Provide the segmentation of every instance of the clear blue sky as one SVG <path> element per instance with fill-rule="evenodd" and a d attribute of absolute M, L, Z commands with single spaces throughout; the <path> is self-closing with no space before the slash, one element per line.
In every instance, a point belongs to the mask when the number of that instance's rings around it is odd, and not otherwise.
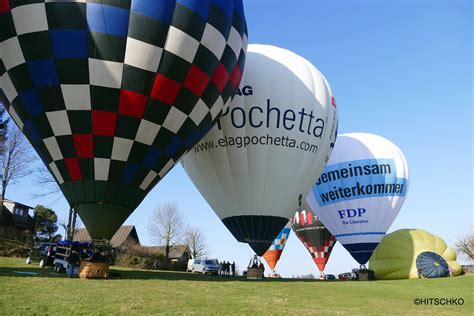
<path fill-rule="evenodd" d="M 246 0 L 245 5 L 249 34 L 249 42 L 275 45 L 294 51 L 311 61 L 327 78 L 337 99 L 339 114 L 339 132 L 368 132 L 382 135 L 397 144 L 405 154 L 410 168 L 411 181 L 407 199 L 398 217 L 389 231 L 401 228 L 422 228 L 440 236 L 450 244 L 473 227 L 473 194 L 472 71 L 472 4 L 469 0 L 421 1 L 412 0 L 398 1 L 349 1 L 331 0 L 326 1 Z M 241 271 L 253 253 L 247 245 L 238 243 L 227 230 L 191 183 L 181 166 L 176 166 L 158 186 L 154 188 L 126 223 L 137 225 L 139 236 L 143 244 L 152 244 L 148 238 L 147 223 L 154 208 L 165 201 L 176 201 L 187 221 L 205 232 L 211 252 L 211 256 L 237 262 Z M 276 269 L 285 276 L 317 273 L 317 269 L 306 250 L 293 233 Z M 340 273 L 358 265 L 341 245 L 337 245 L 326 268 L 326 273 Z M 27 180 L 19 185 L 11 186 L 7 197 L 32 205 L 39 203 L 50 205 L 54 198 L 33 198 Z M 63 198 L 52 207 L 65 220 L 68 207 Z"/>

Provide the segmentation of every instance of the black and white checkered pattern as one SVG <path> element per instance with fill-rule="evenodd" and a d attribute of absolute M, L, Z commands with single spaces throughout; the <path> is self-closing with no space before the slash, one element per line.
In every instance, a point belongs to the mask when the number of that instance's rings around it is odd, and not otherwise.
<path fill-rule="evenodd" d="M 53 174 L 70 203 L 111 202 L 136 207 L 145 195 L 212 126 L 220 116 L 224 107 L 229 105 L 242 75 L 247 43 L 247 32 L 241 0 L 210 1 L 208 7 L 187 1 L 174 1 L 152 2 L 145 0 L 123 1 L 114 0 L 72 1 L 14 1 L 0 0 L 0 85 L 9 103 L 8 112 L 23 131 Z"/>

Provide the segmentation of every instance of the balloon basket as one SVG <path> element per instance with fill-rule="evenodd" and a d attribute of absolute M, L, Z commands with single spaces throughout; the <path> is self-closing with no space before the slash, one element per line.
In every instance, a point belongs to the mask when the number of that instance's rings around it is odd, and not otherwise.
<path fill-rule="evenodd" d="M 248 268 L 247 273 L 247 279 L 263 279 L 263 271 L 265 270 L 258 268 Z"/>
<path fill-rule="evenodd" d="M 375 279 L 374 275 L 374 271 L 370 270 L 360 270 L 358 274 L 359 275 L 358 280 L 363 281 L 370 281 Z"/>
<path fill-rule="evenodd" d="M 109 265 L 108 263 L 104 263 L 90 262 L 82 259 L 81 264 L 79 270 L 79 277 L 83 279 L 107 279 L 109 276 Z"/>

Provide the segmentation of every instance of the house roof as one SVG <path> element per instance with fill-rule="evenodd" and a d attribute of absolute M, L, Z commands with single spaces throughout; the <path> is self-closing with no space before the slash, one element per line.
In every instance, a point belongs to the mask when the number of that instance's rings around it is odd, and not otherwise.
<path fill-rule="evenodd" d="M 182 257 L 185 253 L 189 253 L 189 247 L 186 245 L 176 245 L 174 246 L 173 246 L 170 252 L 169 257 L 171 259 L 178 259 Z M 151 252 L 160 255 L 165 255 L 165 246 L 147 246 L 146 248 Z"/>
<path fill-rule="evenodd" d="M 11 226 L 20 227 L 18 228 L 34 229 L 35 225 L 33 217 L 29 214 L 29 210 L 31 207 L 17 202 L 5 199 L 2 207 L 0 205 L 0 218 L 4 225 Z M 15 214 L 14 210 L 16 206 L 23 210 L 26 210 L 26 212 L 23 216 Z"/>
<path fill-rule="evenodd" d="M 136 240 L 139 245 L 139 240 L 138 235 L 136 229 L 134 225 L 127 225 L 125 226 L 121 226 L 110 240 L 110 244 L 114 247 L 118 247 L 122 245 L 129 237 L 131 237 Z M 91 238 L 89 233 L 86 228 L 80 228 L 75 232 L 73 240 L 83 242 L 90 242 Z"/>
<path fill-rule="evenodd" d="M 13 213 L 13 208 L 16 206 L 18 206 L 25 209 L 34 209 L 33 207 L 17 202 L 8 199 L 4 199 L 3 202 L 4 207 L 12 213 Z"/>

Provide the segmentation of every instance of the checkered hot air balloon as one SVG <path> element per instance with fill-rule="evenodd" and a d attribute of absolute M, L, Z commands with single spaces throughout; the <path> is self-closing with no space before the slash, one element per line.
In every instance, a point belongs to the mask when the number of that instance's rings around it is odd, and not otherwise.
<path fill-rule="evenodd" d="M 5 105 L 12 118 L 24 133 L 54 176 L 69 203 L 74 206 L 93 238 L 110 238 L 148 193 L 177 162 L 213 125 L 230 102 L 241 80 L 247 43 L 247 29 L 241 0 L 142 0 L 26 1 L 0 0 L 0 87 L 4 92 L 8 101 Z"/>
<path fill-rule="evenodd" d="M 307 249 L 318 268 L 322 274 L 330 256 L 332 250 L 337 241 L 334 237 L 313 212 L 305 202 L 302 208 L 296 212 L 292 221 L 292 228 L 296 235 Z"/>
<path fill-rule="evenodd" d="M 279 260 L 284 249 L 289 236 L 291 231 L 290 222 L 280 232 L 272 243 L 269 249 L 264 253 L 263 257 L 271 269 L 274 270 Z"/>

